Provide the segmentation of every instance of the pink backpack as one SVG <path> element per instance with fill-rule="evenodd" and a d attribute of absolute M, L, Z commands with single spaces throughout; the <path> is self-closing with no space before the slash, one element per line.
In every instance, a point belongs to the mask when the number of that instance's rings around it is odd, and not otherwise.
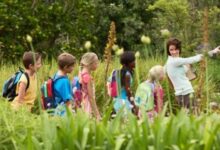
<path fill-rule="evenodd" d="M 117 97 L 120 93 L 119 94 L 121 87 L 120 72 L 120 70 L 113 70 L 113 71 L 107 82 L 107 88 L 108 94 L 109 96 L 115 98 L 113 97 Z"/>

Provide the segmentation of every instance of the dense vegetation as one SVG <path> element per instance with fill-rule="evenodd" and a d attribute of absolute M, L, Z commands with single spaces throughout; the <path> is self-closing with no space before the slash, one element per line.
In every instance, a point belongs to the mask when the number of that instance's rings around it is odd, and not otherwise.
<path fill-rule="evenodd" d="M 196 0 L 172 0 L 168 1 L 164 0 L 112 0 L 37 0 L 30 1 L 16 0 L 1 0 L 0 5 L 0 58 L 4 58 L 4 60 L 18 60 L 12 58 L 20 58 L 24 51 L 30 48 L 25 38 L 28 33 L 33 37 L 34 46 L 36 50 L 42 52 L 49 57 L 55 56 L 62 51 L 69 51 L 75 55 L 79 56 L 86 51 L 83 46 L 86 41 L 91 41 L 92 45 L 91 50 L 96 52 L 101 56 L 103 52 L 107 38 L 109 26 L 111 21 L 115 21 L 116 25 L 117 39 L 117 44 L 127 50 L 139 50 L 143 47 L 139 38 L 143 35 L 148 35 L 151 39 L 151 45 L 152 49 L 159 53 L 163 50 L 163 38 L 159 30 L 167 29 L 173 34 L 171 35 L 179 38 L 183 41 L 184 51 L 189 53 L 203 42 L 203 28 L 204 8 L 207 7 L 209 11 L 209 42 L 212 48 L 216 46 L 220 41 L 219 34 L 220 36 L 220 2 L 216 0 L 207 1 L 205 0 L 200 1 Z"/>

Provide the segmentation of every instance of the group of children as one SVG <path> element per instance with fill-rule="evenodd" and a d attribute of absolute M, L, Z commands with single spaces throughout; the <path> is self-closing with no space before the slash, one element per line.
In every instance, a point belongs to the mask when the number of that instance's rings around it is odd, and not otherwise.
<path fill-rule="evenodd" d="M 17 110 L 23 106 L 27 106 L 30 111 L 34 105 L 34 102 L 37 96 L 37 78 L 36 74 L 37 70 L 41 67 L 41 55 L 30 51 L 23 54 L 23 64 L 25 68 L 24 74 L 20 78 L 17 84 L 16 90 L 17 96 L 12 100 L 11 105 L 13 109 Z M 53 79 L 53 87 L 55 107 L 59 108 L 60 107 L 64 106 L 67 108 L 72 109 L 74 104 L 73 94 L 71 84 L 69 79 L 67 75 L 72 72 L 76 63 L 76 58 L 72 55 L 68 53 L 63 53 L 59 55 L 57 60 L 58 64 L 58 71 L 54 74 Z M 91 52 L 88 52 L 83 55 L 80 62 L 80 70 L 78 75 L 81 85 L 82 97 L 83 101 L 81 103 L 82 109 L 89 114 L 94 114 L 98 120 L 101 118 L 99 111 L 96 104 L 95 97 L 95 90 L 94 81 L 90 73 L 95 70 L 98 66 L 99 62 L 98 58 L 96 54 Z M 55 110 L 56 114 L 63 115 L 64 111 L 56 111 Z"/>
<path fill-rule="evenodd" d="M 134 53 L 130 51 L 125 51 L 121 56 L 120 61 L 123 67 L 120 69 L 121 79 L 121 83 L 120 96 L 114 98 L 114 111 L 117 112 L 123 107 L 125 106 L 127 110 L 132 112 L 136 114 L 136 115 L 140 115 L 139 107 L 143 105 L 146 111 L 150 111 L 154 109 L 158 112 L 162 109 L 162 103 L 163 103 L 161 94 L 157 96 L 157 90 L 162 89 L 159 82 L 163 77 L 164 75 L 162 66 L 156 66 L 151 69 L 149 73 L 149 79 L 143 84 L 147 83 L 145 87 L 151 87 L 146 90 L 150 93 L 144 94 L 145 90 L 141 84 L 137 91 L 138 91 L 136 97 L 131 90 L 131 85 L 132 83 L 135 65 L 135 58 Z M 12 108 L 16 110 L 23 106 L 27 106 L 30 111 L 34 105 L 35 100 L 37 95 L 37 78 L 36 74 L 37 70 L 41 67 L 41 55 L 30 51 L 24 53 L 23 58 L 23 63 L 25 70 L 18 82 L 16 89 L 17 95 L 11 103 Z M 91 74 L 91 72 L 96 70 L 98 66 L 99 62 L 98 58 L 96 54 L 92 52 L 86 52 L 80 60 L 80 69 L 78 75 L 81 90 L 82 94 L 82 100 L 78 106 L 81 106 L 84 111 L 89 114 L 95 116 L 98 120 L 101 119 L 101 116 L 96 103 L 95 93 L 95 89 L 94 80 Z M 76 58 L 72 55 L 68 53 L 63 53 L 59 55 L 57 60 L 58 64 L 58 71 L 54 74 L 53 79 L 54 84 L 53 86 L 55 106 L 58 108 L 63 106 L 66 108 L 71 110 L 76 103 L 74 103 L 73 92 L 70 81 L 67 75 L 72 72 L 76 63 Z M 55 111 L 55 113 L 61 115 L 65 114 L 65 111 Z M 154 106 L 154 101 L 159 97 L 160 101 L 156 102 L 159 105 Z M 146 104 L 145 105 L 146 101 L 150 101 L 151 105 Z M 141 100 L 145 94 L 145 101 L 141 101 Z M 144 90 L 143 92 L 140 90 Z"/>
<path fill-rule="evenodd" d="M 120 62 L 122 66 L 120 70 L 120 88 L 118 92 L 119 94 L 113 98 L 113 108 L 116 113 L 122 109 L 126 111 L 132 112 L 139 117 L 142 117 L 144 111 L 150 117 L 152 117 L 158 113 L 160 113 L 163 108 L 163 98 L 164 92 L 160 82 L 165 78 L 165 73 L 166 71 L 174 87 L 176 97 L 178 102 L 188 107 L 188 93 L 192 93 L 193 91 L 190 81 L 186 77 L 186 72 L 183 65 L 196 62 L 200 60 L 201 55 L 190 58 L 180 58 L 179 55 L 181 48 L 180 42 L 176 39 L 170 39 L 167 44 L 167 49 L 169 57 L 165 67 L 158 65 L 152 67 L 149 71 L 147 79 L 139 85 L 135 93 L 131 90 L 135 65 L 135 56 L 133 52 L 129 51 L 125 51 L 120 57 Z M 37 91 L 37 79 L 36 72 L 41 66 L 41 54 L 30 52 L 25 52 L 23 56 L 23 63 L 25 68 L 25 72 L 29 78 L 27 78 L 25 74 L 21 76 L 16 88 L 17 95 L 11 103 L 12 106 L 15 110 L 24 105 L 30 109 L 33 107 Z M 96 54 L 92 52 L 88 52 L 84 54 L 80 60 L 80 69 L 78 75 L 82 96 L 82 100 L 78 106 L 81 106 L 82 110 L 90 115 L 95 117 L 99 120 L 101 116 L 96 103 L 94 80 L 91 73 L 97 69 L 99 62 L 99 60 Z M 72 72 L 76 63 L 76 58 L 72 55 L 68 53 L 63 53 L 58 56 L 58 70 L 53 77 L 54 87 L 55 103 L 56 107 L 64 106 L 68 109 L 72 109 L 74 104 L 73 92 L 70 81 L 67 75 Z M 220 51 L 216 50 L 212 53 L 217 53 Z"/>

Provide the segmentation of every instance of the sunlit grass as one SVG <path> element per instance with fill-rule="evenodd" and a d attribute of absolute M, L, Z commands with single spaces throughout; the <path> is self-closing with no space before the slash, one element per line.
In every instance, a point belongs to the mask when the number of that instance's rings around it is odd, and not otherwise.
<path fill-rule="evenodd" d="M 139 120 L 134 116 L 130 114 L 124 119 L 122 112 L 113 119 L 111 119 L 111 103 L 108 104 L 109 99 L 103 99 L 105 83 L 104 78 L 104 63 L 100 63 L 99 68 L 92 74 L 96 82 L 96 93 L 97 101 L 103 117 L 102 121 L 98 122 L 94 119 L 90 118 L 80 111 L 76 114 L 68 113 L 68 115 L 64 117 L 52 117 L 45 113 L 44 112 L 39 115 L 37 115 L 39 111 L 37 103 L 35 106 L 34 112 L 31 113 L 24 109 L 17 112 L 10 109 L 8 102 L 0 98 L 0 149 L 46 149 L 50 150 L 59 149 L 161 149 L 220 149 L 220 116 L 217 114 L 206 114 L 201 111 L 199 115 L 187 114 L 183 111 L 175 115 L 169 113 L 168 104 L 162 114 L 155 118 L 153 122 L 148 120 L 146 116 Z M 55 59 L 50 62 L 45 60 L 42 67 L 38 73 L 38 87 L 50 76 L 52 77 L 57 70 L 57 65 Z M 160 58 L 155 58 L 146 60 L 140 59 L 138 61 L 140 81 L 144 81 L 147 77 L 148 71 L 151 67 L 157 64 L 163 65 L 164 61 Z M 0 68 L 1 79 L 0 77 L 0 89 L 5 80 L 16 71 L 19 65 L 3 65 Z M 210 73 L 209 91 L 216 91 L 215 87 L 215 83 Z M 115 68 L 120 68 L 120 64 L 116 58 L 110 66 L 110 72 Z M 73 73 L 69 76 L 71 80 L 74 76 L 78 74 L 78 66 L 75 66 Z M 134 75 L 134 84 L 133 88 L 135 92 L 137 85 L 136 80 Z M 193 81 L 193 84 L 196 85 L 197 81 Z M 167 96 L 165 96 L 165 102 L 167 102 Z M 167 83 L 164 80 L 163 85 Z M 172 102 L 175 100 L 172 96 Z"/>

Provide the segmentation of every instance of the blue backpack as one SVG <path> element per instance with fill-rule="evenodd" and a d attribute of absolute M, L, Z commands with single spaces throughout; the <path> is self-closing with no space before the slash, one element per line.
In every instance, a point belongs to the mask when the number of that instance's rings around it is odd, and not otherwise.
<path fill-rule="evenodd" d="M 23 69 L 19 67 L 19 70 L 17 72 L 4 82 L 3 88 L 2 91 L 2 95 L 5 99 L 6 97 L 8 101 L 13 101 L 14 99 L 18 94 L 16 92 L 16 88 L 19 81 L 23 73 L 25 75 L 27 79 L 27 83 L 26 90 L 28 89 L 29 85 L 29 77 L 27 73 L 26 72 L 25 73 Z"/>

